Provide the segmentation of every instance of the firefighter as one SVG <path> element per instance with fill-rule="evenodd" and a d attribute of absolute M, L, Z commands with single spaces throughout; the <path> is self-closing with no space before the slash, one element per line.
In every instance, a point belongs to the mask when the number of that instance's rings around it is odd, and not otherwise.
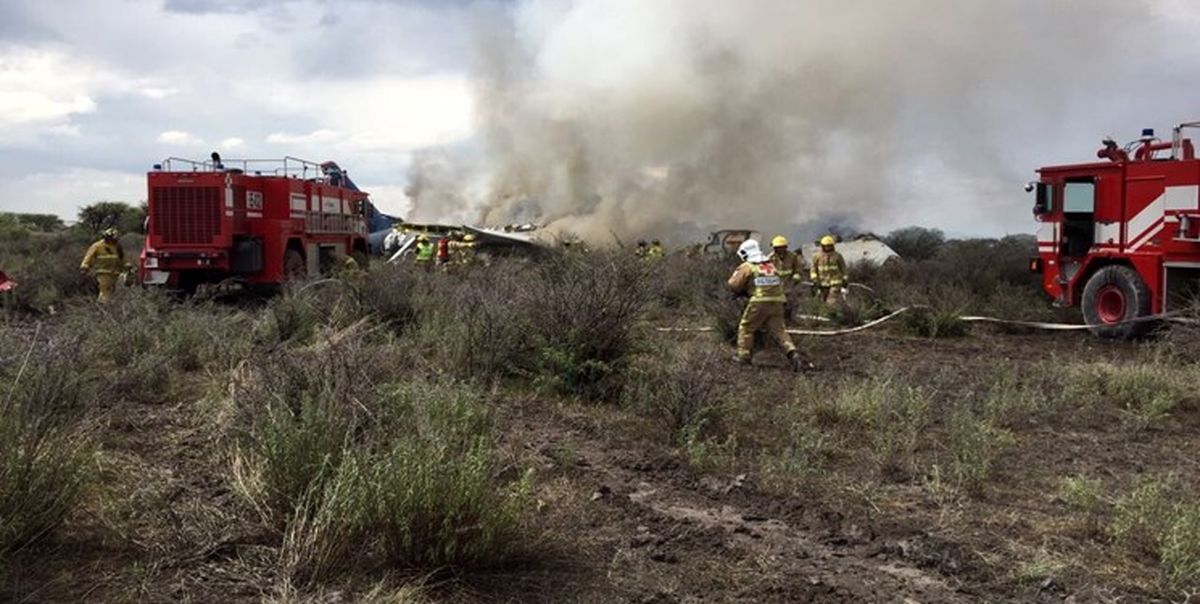
<path fill-rule="evenodd" d="M 662 244 L 659 239 L 654 239 L 651 243 L 649 248 L 645 253 L 645 257 L 650 260 L 659 260 L 663 258 L 665 254 Z"/>
<path fill-rule="evenodd" d="M 438 266 L 444 267 L 450 262 L 450 250 L 452 238 L 457 237 L 457 233 L 451 235 L 442 237 L 438 240 L 436 248 L 436 262 Z"/>
<path fill-rule="evenodd" d="M 367 274 L 351 254 L 344 254 L 341 259 L 340 265 L 338 271 L 340 277 L 352 286 L 358 287 L 364 284 Z"/>
<path fill-rule="evenodd" d="M 738 327 L 736 361 L 747 365 L 751 363 L 754 335 L 758 329 L 763 328 L 782 345 L 793 371 L 800 371 L 803 366 L 798 351 L 785 329 L 784 312 L 786 297 L 783 281 L 777 273 L 774 265 L 762 252 L 757 241 L 750 239 L 738 246 L 737 254 L 743 262 L 730 277 L 727 284 L 730 290 L 740 296 L 748 296 L 749 300 L 744 311 Z"/>
<path fill-rule="evenodd" d="M 80 267 L 83 272 L 94 274 L 98 284 L 99 292 L 98 301 L 105 303 L 110 302 L 119 278 L 126 278 L 131 267 L 130 263 L 126 259 L 124 251 L 119 241 L 119 232 L 114 228 L 108 228 L 102 234 L 102 238 L 91 245 L 86 252 Z"/>
<path fill-rule="evenodd" d="M 434 244 L 430 242 L 427 234 L 421 234 L 418 238 L 415 248 L 415 261 L 417 265 L 430 271 L 434 257 Z"/>
<path fill-rule="evenodd" d="M 476 256 L 477 244 L 475 234 L 469 233 L 464 236 L 457 250 L 457 263 L 463 266 L 468 266 L 474 263 Z"/>
<path fill-rule="evenodd" d="M 786 237 L 779 235 L 772 239 L 772 252 L 769 259 L 774 266 L 778 275 L 783 281 L 788 300 L 785 306 L 785 319 L 791 321 L 794 316 L 795 308 L 796 286 L 803 281 L 803 258 L 797 253 L 788 250 L 789 243 Z"/>
<path fill-rule="evenodd" d="M 636 245 L 635 252 L 636 257 L 640 259 L 646 258 L 648 254 L 648 243 L 644 240 L 639 240 Z"/>
<path fill-rule="evenodd" d="M 810 277 L 819 296 L 828 306 L 839 307 L 844 301 L 844 295 L 849 282 L 845 260 L 835 249 L 836 239 L 831 235 L 825 235 L 820 241 L 821 251 L 813 257 L 810 268 Z"/>

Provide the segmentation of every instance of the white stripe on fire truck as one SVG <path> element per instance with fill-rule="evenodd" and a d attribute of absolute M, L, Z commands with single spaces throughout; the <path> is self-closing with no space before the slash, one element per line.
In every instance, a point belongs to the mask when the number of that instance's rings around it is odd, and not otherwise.
<path fill-rule="evenodd" d="M 1152 238 L 1160 233 L 1163 229 L 1164 225 L 1164 221 L 1163 217 L 1159 217 L 1159 219 L 1146 230 L 1147 231 L 1129 244 L 1129 251 L 1135 251 L 1149 242 Z"/>
<path fill-rule="evenodd" d="M 1165 192 L 1152 201 L 1126 224 L 1126 240 L 1128 248 L 1133 251 L 1156 233 L 1152 232 L 1156 225 L 1160 225 L 1163 217 L 1165 204 L 1164 200 Z"/>
<path fill-rule="evenodd" d="M 261 218 L 263 217 L 263 213 L 261 212 L 247 212 L 247 217 L 252 218 Z"/>
<path fill-rule="evenodd" d="M 1189 186 L 1167 187 L 1164 195 L 1165 211 L 1178 210 L 1195 210 L 1200 208 L 1200 186 Z"/>

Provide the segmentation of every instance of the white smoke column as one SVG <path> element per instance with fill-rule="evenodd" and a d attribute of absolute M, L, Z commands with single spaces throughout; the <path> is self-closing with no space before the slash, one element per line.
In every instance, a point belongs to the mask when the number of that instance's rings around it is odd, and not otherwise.
<path fill-rule="evenodd" d="M 426 163 L 414 163 L 414 203 L 419 215 L 476 215 L 485 223 L 536 221 L 592 239 L 673 233 L 714 224 L 777 229 L 832 212 L 861 216 L 866 227 L 895 226 L 944 179 L 985 196 L 1002 184 L 1016 189 L 1036 164 L 1014 171 L 1013 149 L 1036 144 L 1036 134 L 1065 119 L 1067 103 L 1099 94 L 1120 74 L 1132 42 L 1130 24 L 1158 25 L 1142 3 L 1125 0 L 535 0 L 480 12 L 476 80 L 481 153 L 460 171 L 441 167 L 441 178 L 425 176 Z"/>

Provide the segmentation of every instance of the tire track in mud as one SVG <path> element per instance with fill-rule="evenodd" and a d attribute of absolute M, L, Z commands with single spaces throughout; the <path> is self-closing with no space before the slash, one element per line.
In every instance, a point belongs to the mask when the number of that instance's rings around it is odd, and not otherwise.
<path fill-rule="evenodd" d="M 625 438 L 583 413 L 564 408 L 544 409 L 533 411 L 537 419 L 522 421 L 519 437 L 531 448 L 548 457 L 566 442 L 573 449 L 578 470 L 573 480 L 579 489 L 593 489 L 581 516 L 593 517 L 587 538 L 607 555 L 605 571 L 608 584 L 630 602 L 766 601 L 783 602 L 879 602 L 940 603 L 972 601 L 945 578 L 896 560 L 866 555 L 850 547 L 823 544 L 809 532 L 763 511 L 769 507 L 732 494 L 741 488 L 741 477 L 728 481 L 723 489 L 706 479 L 697 484 L 677 462 L 665 461 L 651 444 Z"/>

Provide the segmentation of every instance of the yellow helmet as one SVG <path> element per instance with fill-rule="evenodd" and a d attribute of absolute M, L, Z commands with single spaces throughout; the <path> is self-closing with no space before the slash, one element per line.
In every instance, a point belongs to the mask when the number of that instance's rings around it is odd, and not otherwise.
<path fill-rule="evenodd" d="M 418 237 L 418 241 L 425 242 L 429 241 L 429 238 L 427 234 L 422 234 Z"/>
<path fill-rule="evenodd" d="M 476 238 L 474 234 L 469 233 L 464 236 L 464 241 L 469 242 L 474 242 Z"/>
<path fill-rule="evenodd" d="M 772 247 L 788 247 L 789 243 L 788 239 L 782 235 L 778 235 L 771 240 Z"/>
<path fill-rule="evenodd" d="M 836 242 L 835 238 L 831 235 L 827 235 L 822 237 L 819 244 L 823 247 L 834 246 Z"/>

